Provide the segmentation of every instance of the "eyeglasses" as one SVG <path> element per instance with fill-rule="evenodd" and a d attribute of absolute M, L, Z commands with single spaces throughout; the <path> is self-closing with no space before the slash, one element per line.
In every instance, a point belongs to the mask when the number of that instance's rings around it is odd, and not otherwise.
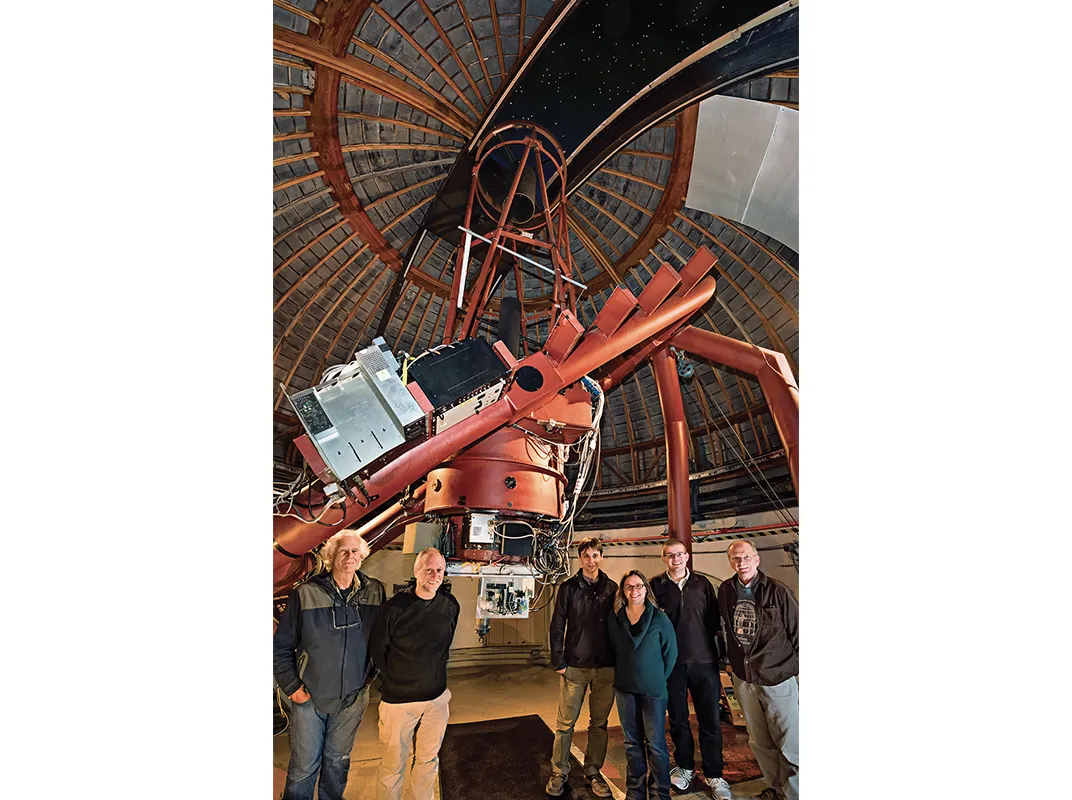
<path fill-rule="evenodd" d="M 332 606 L 332 616 L 333 626 L 336 630 L 340 630 L 361 625 L 360 613 L 358 613 L 356 620 L 352 622 L 345 621 L 349 615 L 348 610 L 353 606 L 346 606 L 342 607 L 344 620 L 343 624 L 339 624 L 338 615 L 339 606 Z"/>
<path fill-rule="evenodd" d="M 645 587 L 642 585 L 631 585 L 629 586 L 623 586 L 623 590 L 627 593 L 633 594 L 641 592 L 645 590 Z"/>
<path fill-rule="evenodd" d="M 670 560 L 676 560 L 684 558 L 687 556 L 687 552 L 673 552 L 666 554 L 666 558 Z"/>

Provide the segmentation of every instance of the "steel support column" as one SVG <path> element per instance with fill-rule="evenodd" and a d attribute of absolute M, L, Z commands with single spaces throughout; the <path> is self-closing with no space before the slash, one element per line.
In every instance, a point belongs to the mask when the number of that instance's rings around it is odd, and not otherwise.
<path fill-rule="evenodd" d="M 663 418 L 667 467 L 668 529 L 670 537 L 683 542 L 688 552 L 692 551 L 689 479 L 689 429 L 683 405 L 675 358 L 665 349 L 653 355 L 651 360 Z"/>

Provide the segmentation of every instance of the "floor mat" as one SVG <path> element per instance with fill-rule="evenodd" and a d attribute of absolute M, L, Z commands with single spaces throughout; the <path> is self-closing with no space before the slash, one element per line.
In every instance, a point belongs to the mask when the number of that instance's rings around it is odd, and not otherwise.
<path fill-rule="evenodd" d="M 440 752 L 440 784 L 442 800 L 548 800 L 544 790 L 551 773 L 550 761 L 554 735 L 538 715 L 448 725 Z M 570 781 L 573 796 L 588 796 L 583 787 L 581 766 L 572 757 Z"/>
<path fill-rule="evenodd" d="M 723 776 L 730 785 L 763 777 L 748 743 L 748 734 L 745 728 L 736 727 L 729 723 L 722 722 L 724 772 Z M 619 780 L 618 775 L 625 775 L 625 758 L 624 735 L 620 726 L 608 728 L 608 753 L 603 772 L 608 779 L 614 781 L 624 791 L 624 779 Z M 690 720 L 692 726 L 698 775 L 700 758 L 698 722 L 693 714 Z M 588 730 L 576 730 L 572 741 L 583 753 L 587 744 Z M 674 746 L 667 727 L 667 744 L 673 765 Z M 699 787 L 700 783 L 696 778 L 694 788 Z"/>

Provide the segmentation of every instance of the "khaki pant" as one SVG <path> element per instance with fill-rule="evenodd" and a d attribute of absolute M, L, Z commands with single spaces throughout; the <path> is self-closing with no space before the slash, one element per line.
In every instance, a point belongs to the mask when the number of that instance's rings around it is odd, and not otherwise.
<path fill-rule="evenodd" d="M 735 693 L 745 717 L 751 747 L 765 779 L 788 800 L 796 800 L 799 796 L 799 766 L 798 685 L 795 676 L 775 686 L 763 686 L 744 682 L 735 675 L 731 675 Z"/>
<path fill-rule="evenodd" d="M 379 737 L 384 749 L 378 776 L 377 800 L 401 800 L 405 770 L 413 756 L 412 784 L 414 800 L 434 800 L 434 786 L 439 764 L 438 753 L 443 740 L 449 716 L 449 702 L 451 694 L 448 688 L 438 697 L 430 701 L 395 704 L 380 701 L 379 710 Z"/>
<path fill-rule="evenodd" d="M 558 774 L 568 775 L 570 768 L 570 751 L 574 726 L 580 714 L 586 692 L 590 689 L 589 710 L 589 737 L 584 760 L 583 771 L 586 776 L 593 776 L 599 773 L 603 765 L 607 750 L 607 722 L 614 700 L 614 667 L 584 669 L 567 667 L 562 677 L 552 758 L 552 771 Z"/>

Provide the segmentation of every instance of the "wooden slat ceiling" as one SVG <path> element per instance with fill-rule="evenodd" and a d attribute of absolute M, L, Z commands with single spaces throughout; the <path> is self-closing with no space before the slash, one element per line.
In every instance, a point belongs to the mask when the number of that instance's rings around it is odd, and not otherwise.
<path fill-rule="evenodd" d="M 273 361 L 276 461 L 301 463 L 290 441 L 299 431 L 279 384 L 292 393 L 315 383 L 324 370 L 369 344 L 383 315 L 389 314 L 385 337 L 392 349 L 416 352 L 442 341 L 455 248 L 430 234 L 422 240 L 399 302 L 391 310 L 384 307 L 394 277 L 419 230 L 419 223 L 458 154 L 495 101 L 534 33 L 563 6 L 563 0 L 356 0 L 274 0 L 274 342 Z M 798 361 L 798 260 L 795 251 L 744 225 L 684 207 L 696 124 L 695 106 L 654 127 L 627 144 L 568 199 L 569 248 L 581 281 L 590 284 L 577 309 L 581 322 L 588 324 L 620 282 L 638 294 L 662 260 L 679 269 L 701 244 L 719 255 L 717 296 L 693 324 L 787 354 L 795 373 Z M 757 381 L 699 361 L 693 379 L 682 382 L 695 465 L 721 466 L 739 461 L 743 449 L 753 456 L 778 450 L 781 445 Z M 665 477 L 662 419 L 651 368 L 645 364 L 607 395 L 599 487 L 624 487 Z M 797 108 L 799 72 L 790 69 L 734 88 L 729 94 Z M 529 338 L 539 342 L 547 335 L 547 321 L 538 319 L 548 284 L 523 275 Z M 503 281 L 502 295 L 517 292 L 513 274 Z"/>

